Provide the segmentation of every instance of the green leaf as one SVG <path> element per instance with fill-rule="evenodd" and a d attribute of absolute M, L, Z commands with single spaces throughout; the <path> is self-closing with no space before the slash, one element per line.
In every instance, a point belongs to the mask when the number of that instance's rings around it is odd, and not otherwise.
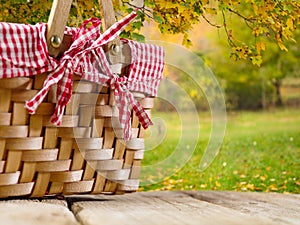
<path fill-rule="evenodd" d="M 254 56 L 250 58 L 252 62 L 253 65 L 257 65 L 259 68 L 262 62 L 262 58 L 261 55 L 256 55 L 258 56 Z"/>
<path fill-rule="evenodd" d="M 145 6 L 154 7 L 155 6 L 155 2 L 154 1 L 144 0 L 144 2 Z"/>
<path fill-rule="evenodd" d="M 128 8 L 126 9 L 127 13 L 131 13 L 133 10 L 133 8 Z"/>
<path fill-rule="evenodd" d="M 183 45 L 187 47 L 193 46 L 192 45 L 192 43 L 190 39 L 189 40 L 189 36 L 188 33 L 185 33 L 183 38 L 182 45 Z"/>
<path fill-rule="evenodd" d="M 132 23 L 132 28 L 134 29 L 136 29 L 140 30 L 140 29 L 143 25 L 144 24 L 140 21 L 137 21 Z"/>
<path fill-rule="evenodd" d="M 142 35 L 135 32 L 133 32 L 131 36 L 132 38 L 133 39 L 139 42 L 145 42 L 145 36 Z"/>
<path fill-rule="evenodd" d="M 163 23 L 163 19 L 159 16 L 158 17 L 157 13 L 154 13 L 153 17 L 154 15 L 154 19 L 157 23 L 162 24 Z"/>

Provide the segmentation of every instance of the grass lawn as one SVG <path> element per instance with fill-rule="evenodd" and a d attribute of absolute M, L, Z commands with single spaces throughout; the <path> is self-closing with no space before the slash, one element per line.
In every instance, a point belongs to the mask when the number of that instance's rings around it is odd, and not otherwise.
<path fill-rule="evenodd" d="M 292 193 L 300 193 L 300 110 L 292 109 L 286 110 L 283 109 L 265 112 L 229 112 L 227 116 L 227 126 L 225 138 L 219 153 L 211 165 L 204 171 L 199 170 L 199 164 L 210 135 L 210 114 L 204 113 L 199 115 L 200 129 L 200 139 L 195 138 L 199 128 L 193 117 L 185 116 L 189 121 L 188 125 L 182 125 L 180 121 L 181 117 L 174 113 L 164 113 L 154 112 L 153 115 L 160 128 L 155 128 L 146 140 L 146 144 L 149 150 L 145 152 L 141 177 L 143 182 L 140 190 L 226 190 L 275 192 Z M 163 136 L 158 133 L 165 134 L 162 138 L 153 138 L 153 136 Z M 195 149 L 193 144 L 196 139 Z"/>

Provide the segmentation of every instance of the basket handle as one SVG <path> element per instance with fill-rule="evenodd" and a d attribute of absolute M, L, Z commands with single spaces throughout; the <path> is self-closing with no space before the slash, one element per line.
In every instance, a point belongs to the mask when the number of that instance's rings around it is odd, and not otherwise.
<path fill-rule="evenodd" d="M 64 37 L 64 32 L 68 17 L 72 2 L 72 0 L 54 0 L 52 6 L 48 22 L 46 39 L 47 41 L 48 51 L 50 55 L 56 58 L 59 54 L 61 52 L 63 39 Z"/>
<path fill-rule="evenodd" d="M 46 36 L 49 55 L 56 58 L 61 53 L 68 48 L 70 44 L 70 40 L 64 40 L 69 38 L 63 35 L 69 14 L 72 2 L 72 0 L 54 0 L 52 6 L 50 14 L 48 21 L 47 34 Z M 116 39 L 107 44 L 104 48 L 106 50 L 111 64 L 125 63 L 126 64 L 130 63 L 131 56 L 130 51 L 128 46 L 121 46 L 121 42 L 118 36 Z M 106 30 L 113 25 L 116 21 L 114 9 L 112 0 L 98 0 L 100 5 L 101 12 L 101 16 L 103 19 L 103 29 Z M 144 2 L 139 0 L 138 2 Z"/>
<path fill-rule="evenodd" d="M 107 56 L 111 64 L 125 65 L 125 67 L 131 63 L 131 53 L 130 49 L 128 45 L 122 45 L 122 41 L 121 43 L 119 36 L 112 41 L 107 44 L 103 49 L 107 52 Z M 104 32 L 106 30 L 113 25 L 116 21 L 115 14 L 113 6 L 113 0 L 98 0 L 100 7 L 101 19 L 102 17 L 103 23 L 103 28 Z M 136 7 L 142 7 L 144 4 L 144 0 L 131 0 L 131 6 Z M 114 72 L 121 74 L 121 68 L 115 67 L 114 68 Z"/>
<path fill-rule="evenodd" d="M 48 20 L 47 33 L 46 37 L 49 55 L 56 58 L 62 51 L 64 40 L 64 32 L 72 2 L 72 0 L 54 0 L 52 6 L 49 18 Z M 112 0 L 98 0 L 100 5 L 101 12 L 101 16 L 103 19 L 103 29 L 106 30 L 116 22 L 115 14 L 114 12 Z M 118 51 L 119 50 L 120 42 L 119 38 L 116 39 L 109 43 L 105 48 L 106 52 L 113 48 L 113 54 L 111 54 L 111 50 L 108 54 L 108 56 L 112 64 L 116 63 L 120 61 L 120 55 Z"/>
<path fill-rule="evenodd" d="M 102 26 L 104 31 L 106 30 L 113 25 L 116 21 L 114 9 L 112 0 L 98 0 L 100 6 L 100 10 L 102 21 L 103 21 Z M 121 62 L 122 61 L 121 57 L 122 59 L 121 45 L 119 37 L 118 37 L 113 40 L 114 41 L 109 42 L 105 47 L 104 45 L 104 50 L 107 52 L 107 56 L 111 64 L 116 64 Z"/>

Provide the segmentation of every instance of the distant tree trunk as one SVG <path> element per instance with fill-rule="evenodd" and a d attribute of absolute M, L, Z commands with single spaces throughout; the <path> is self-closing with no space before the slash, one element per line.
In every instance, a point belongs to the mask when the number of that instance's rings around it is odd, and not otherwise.
<path fill-rule="evenodd" d="M 261 99 L 262 109 L 265 110 L 267 106 L 266 99 L 266 81 L 265 74 L 263 74 L 260 72 L 262 75 L 261 86 L 262 84 L 262 92 Z"/>
<path fill-rule="evenodd" d="M 273 81 L 273 84 L 275 88 L 275 106 L 279 107 L 283 105 L 283 102 L 280 89 L 281 89 L 281 80 L 279 79 L 275 79 L 275 81 Z"/>

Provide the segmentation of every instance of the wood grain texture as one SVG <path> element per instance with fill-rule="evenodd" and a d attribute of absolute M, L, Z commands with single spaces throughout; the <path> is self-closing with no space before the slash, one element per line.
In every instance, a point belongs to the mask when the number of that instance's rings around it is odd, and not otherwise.
<path fill-rule="evenodd" d="M 124 225 L 147 224 L 181 225 L 185 224 L 206 225 L 300 225 L 300 195 L 289 195 L 274 193 L 254 193 L 203 191 L 179 191 L 177 192 L 143 192 L 124 195 L 75 195 L 67 197 L 65 200 L 51 199 L 35 200 L 12 200 L 0 201 L 0 224 L 16 225 L 31 224 L 85 225 L 114 224 Z M 66 184 L 62 187 L 65 192 L 72 192 L 80 189 L 90 191 L 93 182 L 88 180 L 75 183 Z M 11 185 L 12 189 L 17 188 L 21 189 L 25 192 L 27 186 L 33 185 L 31 183 L 25 184 Z M 56 178 L 69 179 L 63 173 Z M 45 174 L 43 179 L 47 179 L 49 175 Z M 98 185 L 101 185 L 101 179 L 99 179 Z M 113 187 L 114 183 L 112 182 L 109 187 Z M 11 191 L 7 188 L 7 193 Z"/>
<path fill-rule="evenodd" d="M 12 200 L 10 201 L 6 201 L 0 202 L 0 224 L 11 225 L 37 225 L 41 224 L 46 225 L 78 225 L 77 221 L 73 215 L 66 206 L 63 201 L 53 200 L 45 200 L 42 202 L 31 200 L 32 201 L 24 200 Z"/>
<path fill-rule="evenodd" d="M 13 89 L 31 89 L 32 85 L 32 79 L 25 77 L 19 77 L 16 79 L 9 79 L 11 78 L 1 79 L 0 82 L 0 88 Z"/>
<path fill-rule="evenodd" d="M 34 182 L 29 182 L 27 183 L 21 183 L 13 185 L 1 186 L 0 187 L 0 197 L 2 198 L 10 196 L 11 197 L 21 195 L 28 195 L 30 194 L 32 189 L 34 185 Z M 1 218 L 0 220 L 1 222 Z"/>
<path fill-rule="evenodd" d="M 234 192 L 188 192 L 188 195 L 201 201 L 205 201 L 213 204 L 218 205 L 236 210 L 250 215 L 256 217 L 266 217 L 271 219 L 274 224 L 300 224 L 300 195 L 293 195 L 273 193 L 256 193 Z"/>
<path fill-rule="evenodd" d="M 141 224 L 145 225 L 149 224 L 180 225 L 184 224 L 207 225 L 287 225 L 296 225 L 300 224 L 300 195 L 287 195 L 271 193 L 248 193 L 226 192 L 215 192 L 211 191 L 203 192 L 198 192 L 154 192 L 134 193 L 129 195 L 115 196 L 94 196 L 77 201 L 70 199 L 73 203 L 71 208 L 77 219 L 84 225 L 98 225 L 100 220 L 102 224 L 131 224 L 129 225 Z"/>
<path fill-rule="evenodd" d="M 62 40 L 63 40 L 64 32 L 72 2 L 72 0 L 54 0 L 52 6 L 52 7 L 48 21 L 47 34 L 47 43 L 49 54 L 54 57 L 57 57 L 60 52 L 60 48 L 54 48 L 51 44 L 51 37 L 53 36 L 57 36 Z"/>
<path fill-rule="evenodd" d="M 113 4 L 111 0 L 99 0 L 101 14 L 101 18 L 102 16 L 104 22 L 103 27 L 104 30 L 106 30 L 110 27 L 116 22 L 115 13 L 113 8 Z"/>
<path fill-rule="evenodd" d="M 102 26 L 104 31 L 105 31 L 110 27 L 116 22 L 115 12 L 114 11 L 113 4 L 112 0 L 98 0 L 100 5 L 100 11 L 103 22 Z M 112 54 L 111 47 L 114 45 L 120 46 L 120 38 L 118 37 L 116 38 L 105 46 L 104 47 L 105 51 L 109 52 L 108 53 L 108 58 L 111 64 L 116 64 L 120 62 L 121 60 L 121 54 Z"/>

